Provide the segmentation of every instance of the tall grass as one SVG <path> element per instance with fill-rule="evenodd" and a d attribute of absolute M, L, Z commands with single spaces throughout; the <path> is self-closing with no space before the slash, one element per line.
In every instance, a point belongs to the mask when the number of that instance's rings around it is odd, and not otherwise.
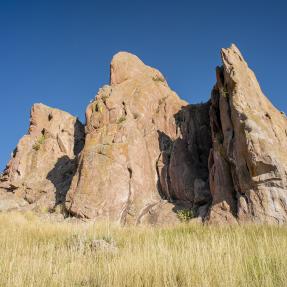
<path fill-rule="evenodd" d="M 122 228 L 104 223 L 94 224 L 52 223 L 42 221 L 30 214 L 23 215 L 16 213 L 0 214 L 0 286 L 97 286 L 253 286 L 287 286 L 287 227 L 250 225 L 246 226 L 202 226 L 194 224 L 183 224 L 176 227 L 155 228 L 149 227 L 126 227 Z M 118 252 L 96 251 L 88 247 L 87 243 L 93 239 L 104 239 L 108 242 L 114 240 L 118 247 Z"/>

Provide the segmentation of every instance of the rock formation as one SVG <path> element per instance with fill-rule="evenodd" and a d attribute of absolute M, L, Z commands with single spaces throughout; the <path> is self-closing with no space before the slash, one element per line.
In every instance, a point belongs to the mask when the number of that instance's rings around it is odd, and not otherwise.
<path fill-rule="evenodd" d="M 206 104 L 190 105 L 180 99 L 169 87 L 162 74 L 157 70 L 145 65 L 140 59 L 130 53 L 122 52 L 115 55 L 111 63 L 110 85 L 102 87 L 96 97 L 87 107 L 85 128 L 78 120 L 67 113 L 38 104 L 32 108 L 29 133 L 21 139 L 0 181 L 0 210 L 12 208 L 45 208 L 52 211 L 57 205 L 64 205 L 68 214 L 84 218 L 105 218 L 125 224 L 153 223 L 158 224 L 178 222 L 178 210 L 190 211 L 190 215 L 212 223 L 232 223 L 250 221 L 282 224 L 287 221 L 287 128 L 287 118 L 275 108 L 263 94 L 253 73 L 248 67 L 238 49 L 233 45 L 221 51 L 223 66 L 216 69 L 217 81 L 212 91 L 210 100 Z"/>
<path fill-rule="evenodd" d="M 236 46 L 232 45 L 229 49 L 222 49 L 222 55 L 223 67 L 217 69 L 217 82 L 212 93 L 212 106 L 210 111 L 213 146 L 210 156 L 209 164 L 210 174 L 210 187 L 213 198 L 213 202 L 210 214 L 211 221 L 225 221 L 229 222 L 239 219 L 240 221 L 251 220 L 258 222 L 281 223 L 286 222 L 287 218 L 287 118 L 277 110 L 263 94 L 254 74 L 249 68 Z"/>
<path fill-rule="evenodd" d="M 8 209 L 14 207 L 24 206 L 30 204 L 29 208 L 44 210 L 52 209 L 57 205 L 65 202 L 65 197 L 68 190 L 74 173 L 76 168 L 76 157 L 83 147 L 84 141 L 84 127 L 76 118 L 65 112 L 48 107 L 42 104 L 35 104 L 31 111 L 29 132 L 19 142 L 0 180 L 0 189 L 2 192 L 2 198 L 0 201 L 2 205 L 2 209 Z"/>
<path fill-rule="evenodd" d="M 155 208 L 159 205 L 163 206 L 168 204 L 161 199 L 170 199 L 169 189 L 161 188 L 163 180 L 160 175 L 164 173 L 165 163 L 163 158 L 168 151 L 172 149 L 172 142 L 178 137 L 180 132 L 177 127 L 174 115 L 186 104 L 168 86 L 164 78 L 160 72 L 147 66 L 135 56 L 128 53 L 121 52 L 114 56 L 111 65 L 111 85 L 102 87 L 95 99 L 87 108 L 86 115 L 86 143 L 79 160 L 79 167 L 74 177 L 71 188 L 68 193 L 66 205 L 69 212 L 74 215 L 87 218 L 106 217 L 123 223 L 128 222 L 139 223 L 152 213 L 150 221 L 157 222 L 160 217 L 158 213 L 166 208 Z M 179 196 L 173 199 L 183 199 Z"/>

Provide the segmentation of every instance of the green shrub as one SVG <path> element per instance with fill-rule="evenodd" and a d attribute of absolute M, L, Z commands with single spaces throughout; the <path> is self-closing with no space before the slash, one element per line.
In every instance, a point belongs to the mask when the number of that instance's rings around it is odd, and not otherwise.
<path fill-rule="evenodd" d="M 43 143 L 44 145 L 45 140 L 45 136 L 43 133 L 36 141 L 32 147 L 34 150 L 38 151 L 40 148 Z"/>
<path fill-rule="evenodd" d="M 117 124 L 119 124 L 125 121 L 126 119 L 126 117 L 125 116 L 121 116 L 117 121 Z"/>
<path fill-rule="evenodd" d="M 102 113 L 103 111 L 103 106 L 98 103 L 96 103 L 94 109 L 95 112 L 99 112 Z"/>
<path fill-rule="evenodd" d="M 101 96 L 102 101 L 105 103 L 109 96 L 110 95 L 104 94 Z"/>
<path fill-rule="evenodd" d="M 226 87 L 222 88 L 220 90 L 220 95 L 226 98 L 230 97 L 229 96 L 228 92 L 226 88 Z"/>
<path fill-rule="evenodd" d="M 154 80 L 152 81 L 159 82 L 163 82 L 164 84 L 165 80 L 163 78 L 157 75 L 152 78 Z"/>
<path fill-rule="evenodd" d="M 180 221 L 183 222 L 187 222 L 193 218 L 195 217 L 193 211 L 189 209 L 182 209 L 177 211 L 177 215 Z"/>

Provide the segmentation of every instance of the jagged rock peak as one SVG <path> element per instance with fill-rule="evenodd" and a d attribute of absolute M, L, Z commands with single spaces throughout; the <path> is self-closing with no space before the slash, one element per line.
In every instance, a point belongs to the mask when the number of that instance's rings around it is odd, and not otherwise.
<path fill-rule="evenodd" d="M 233 43 L 230 48 L 221 49 L 222 65 L 216 69 L 216 83 L 212 91 L 211 100 L 204 104 L 189 105 L 172 91 L 159 71 L 146 65 L 136 56 L 126 52 L 120 52 L 113 57 L 111 64 L 111 85 L 105 85 L 86 109 L 86 123 L 85 127 L 74 117 L 65 112 L 36 103 L 32 108 L 29 131 L 19 142 L 4 173 L 0 178 L 0 210 L 25 206 L 32 208 L 39 206 L 50 209 L 59 204 L 71 215 L 87 218 L 105 218 L 122 223 L 137 224 L 145 223 L 160 224 L 178 222 L 177 210 L 190 210 L 193 216 L 215 223 L 234 223 L 248 221 L 276 223 L 287 223 L 287 120 L 285 115 L 278 111 L 264 95 L 254 74 L 248 66 L 238 48 Z"/>
<path fill-rule="evenodd" d="M 136 56 L 130 53 L 126 52 L 117 52 L 112 59 L 110 67 L 110 84 L 113 85 L 119 84 L 127 80 L 132 79 L 136 79 L 142 81 L 146 79 L 146 78 L 150 78 L 156 81 L 160 81 L 167 84 L 162 74 L 157 70 L 146 65 Z"/>
<path fill-rule="evenodd" d="M 171 211 L 174 205 L 161 201 L 167 197 L 162 198 L 159 192 L 160 179 L 162 172 L 162 168 L 167 168 L 166 163 L 162 162 L 166 147 L 179 136 L 175 115 L 187 103 L 183 101 L 169 88 L 160 72 L 146 65 L 134 55 L 125 52 L 121 52 L 114 56 L 111 66 L 111 86 L 104 86 L 99 92 L 94 102 L 89 104 L 86 111 L 86 138 L 85 145 L 80 157 L 78 168 L 67 196 L 66 206 L 68 211 L 74 215 L 87 218 L 104 217 L 124 223 L 129 222 L 139 223 L 148 220 L 160 222 L 167 216 L 176 219 L 176 215 Z M 162 215 L 168 208 L 169 214 Z M 154 216 L 149 216 L 152 209 Z"/>
<path fill-rule="evenodd" d="M 83 147 L 84 141 L 84 127 L 77 118 L 63 111 L 49 107 L 43 104 L 34 104 L 31 109 L 29 130 L 27 134 L 21 138 L 3 174 L 0 178 L 0 191 L 2 207 L 4 209 L 18 205 L 21 198 L 21 206 L 28 205 L 28 209 L 39 208 L 49 209 L 65 200 L 66 193 L 69 188 L 71 179 L 75 171 L 76 165 L 76 157 Z"/>
<path fill-rule="evenodd" d="M 221 56 L 223 61 L 223 63 L 225 59 L 229 59 L 229 60 L 233 58 L 238 59 L 246 63 L 238 47 L 237 47 L 233 42 L 229 48 L 222 48 L 221 51 Z"/>
<path fill-rule="evenodd" d="M 264 95 L 254 74 L 248 66 L 237 47 L 233 44 L 230 48 L 221 50 L 223 67 L 217 69 L 217 82 L 212 93 L 212 104 L 210 113 L 213 144 L 209 162 L 209 171 L 211 192 L 213 196 L 213 202 L 210 214 L 210 221 L 223 221 L 232 222 L 235 218 L 241 221 L 250 220 L 258 222 L 279 223 L 287 222 L 287 156 L 285 151 L 287 144 L 286 117 L 280 113 Z"/>

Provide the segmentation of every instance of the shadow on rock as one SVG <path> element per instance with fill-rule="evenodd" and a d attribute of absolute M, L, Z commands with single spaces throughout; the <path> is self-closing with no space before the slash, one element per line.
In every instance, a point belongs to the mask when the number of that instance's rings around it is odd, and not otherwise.
<path fill-rule="evenodd" d="M 47 178 L 47 179 L 51 181 L 55 187 L 56 191 L 55 196 L 55 206 L 64 203 L 66 198 L 66 195 L 71 185 L 72 180 L 74 175 L 76 171 L 76 159 L 72 160 L 66 155 L 60 158 L 59 158 L 53 169 L 48 173 Z"/>
<path fill-rule="evenodd" d="M 84 146 L 85 140 L 85 132 L 83 124 L 77 119 L 74 126 L 74 146 L 73 150 L 75 157 L 74 159 L 70 159 L 66 154 L 60 158 L 59 158 L 53 169 L 48 173 L 47 178 L 49 180 L 52 182 L 56 190 L 55 195 L 55 206 L 65 203 L 67 193 L 71 185 L 73 177 L 76 173 L 78 161 L 78 156 L 82 150 Z"/>
<path fill-rule="evenodd" d="M 85 142 L 85 129 L 82 123 L 77 119 L 74 126 L 74 147 L 73 151 L 76 157 L 80 152 L 81 152 L 84 146 Z"/>
<path fill-rule="evenodd" d="M 205 104 L 191 105 L 183 107 L 179 112 L 174 115 L 178 131 L 178 137 L 174 140 L 162 131 L 158 131 L 158 136 L 159 146 L 161 153 L 157 161 L 158 187 L 159 192 L 162 198 L 167 200 L 175 205 L 174 210 L 176 212 L 183 209 L 193 209 L 196 216 L 205 217 L 212 199 L 209 187 L 209 181 L 208 158 L 212 146 L 209 116 L 210 102 Z"/>

